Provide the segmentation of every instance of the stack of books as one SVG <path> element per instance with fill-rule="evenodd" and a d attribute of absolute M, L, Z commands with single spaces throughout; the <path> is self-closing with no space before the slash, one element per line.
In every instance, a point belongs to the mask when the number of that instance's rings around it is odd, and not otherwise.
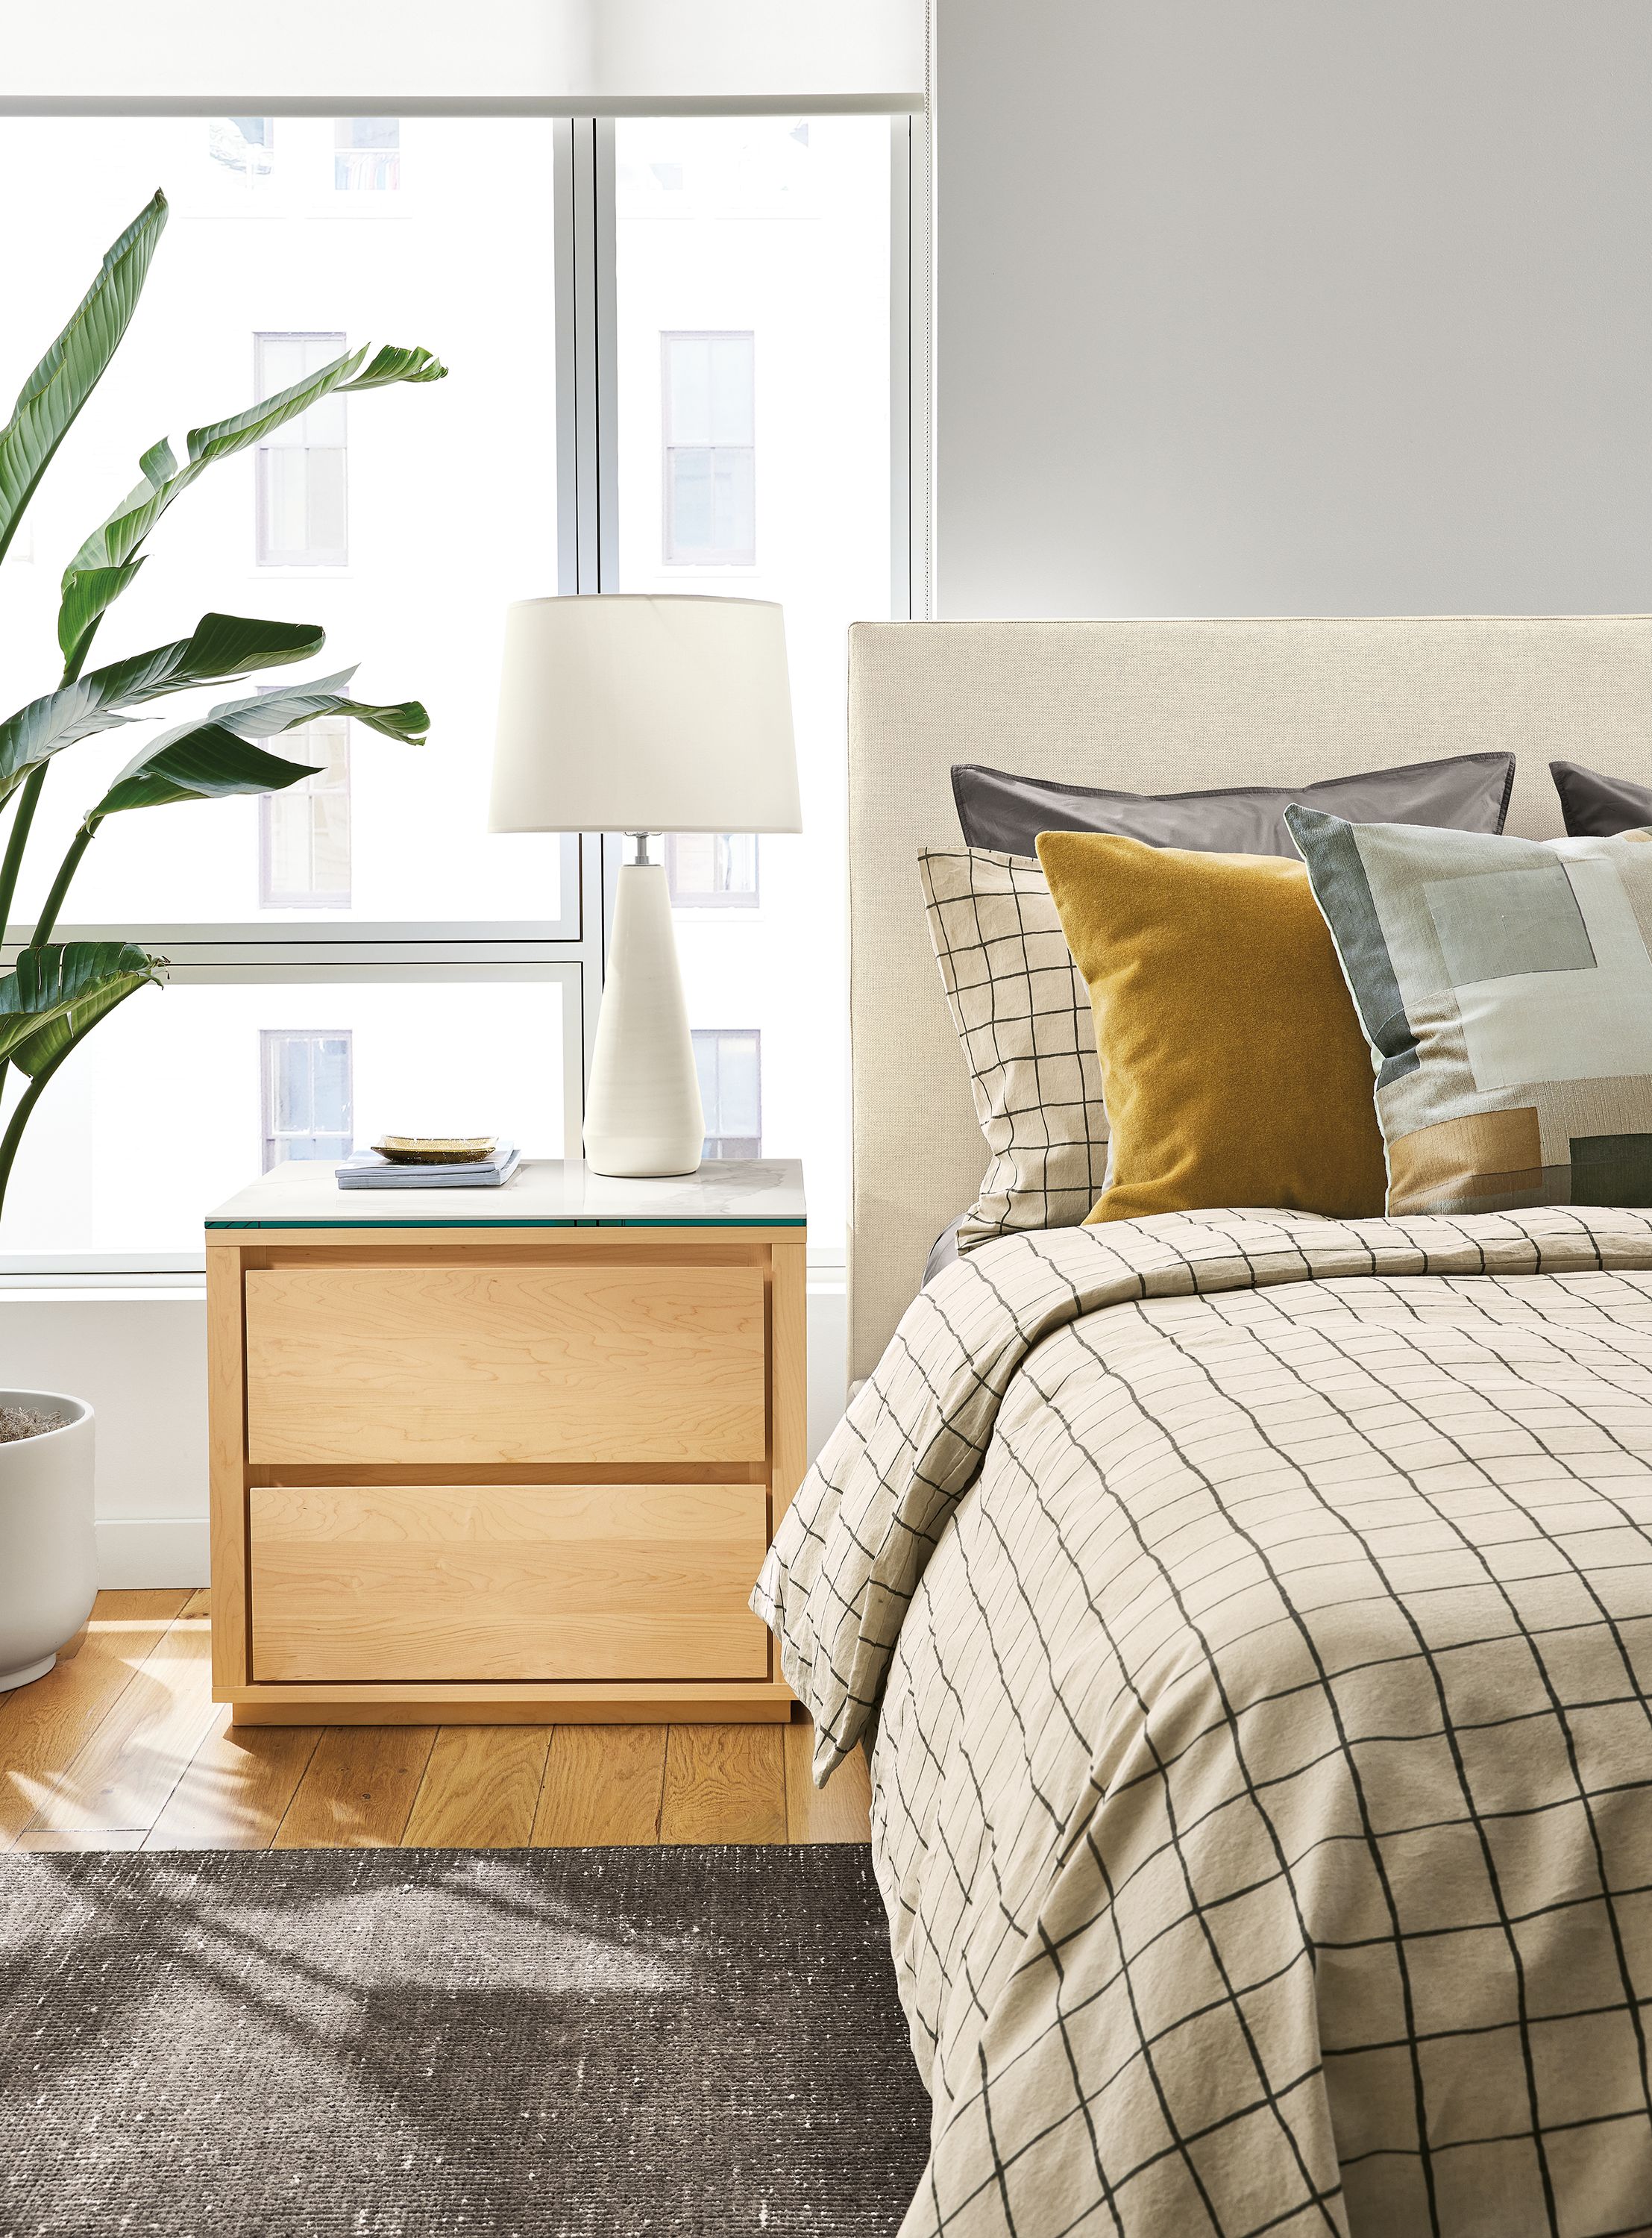
<path fill-rule="evenodd" d="M 520 1152 L 512 1142 L 501 1138 L 484 1155 L 472 1159 L 422 1161 L 404 1153 L 392 1159 L 373 1149 L 356 1152 L 334 1171 L 340 1189 L 486 1188 L 501 1186 L 509 1180 L 520 1161 Z"/>

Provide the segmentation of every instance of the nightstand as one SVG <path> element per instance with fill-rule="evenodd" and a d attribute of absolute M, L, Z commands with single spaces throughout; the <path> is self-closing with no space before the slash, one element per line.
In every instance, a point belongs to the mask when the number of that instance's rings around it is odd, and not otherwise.
<path fill-rule="evenodd" d="M 765 1548 L 804 1471 L 806 1208 L 796 1162 L 726 1162 L 675 1180 L 609 1180 L 572 1162 L 530 1162 L 501 1189 L 339 1190 L 330 1165 L 286 1163 L 212 1213 L 206 1225 L 209 1344 L 214 1693 L 244 1724 L 784 1720 L 791 1706 L 766 1629 L 745 1606 Z"/>

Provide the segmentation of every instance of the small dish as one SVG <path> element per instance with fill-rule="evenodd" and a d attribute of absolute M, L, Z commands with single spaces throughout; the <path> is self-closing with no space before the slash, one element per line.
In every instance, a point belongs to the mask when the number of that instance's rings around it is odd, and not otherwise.
<path fill-rule="evenodd" d="M 393 1163 L 420 1164 L 454 1164 L 479 1162 L 490 1156 L 497 1146 L 497 1137 L 418 1137 L 388 1135 L 371 1145 L 373 1150 Z"/>

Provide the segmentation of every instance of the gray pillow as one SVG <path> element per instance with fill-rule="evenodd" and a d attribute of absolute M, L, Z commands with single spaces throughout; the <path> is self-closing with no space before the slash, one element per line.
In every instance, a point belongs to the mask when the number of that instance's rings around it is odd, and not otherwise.
<path fill-rule="evenodd" d="M 1549 764 L 1561 803 L 1565 831 L 1569 838 L 1607 837 L 1652 826 L 1652 789 L 1587 769 L 1574 763 L 1558 760 Z"/>
<path fill-rule="evenodd" d="M 1284 821 L 1284 810 L 1293 802 L 1357 823 L 1373 822 L 1441 827 L 1490 835 L 1502 833 L 1515 771 L 1513 754 L 1483 752 L 1295 786 L 1248 786 L 1153 796 L 1047 781 L 972 765 L 955 765 L 950 773 L 960 824 L 967 844 L 1018 856 L 1034 856 L 1037 833 L 1052 831 L 1113 833 L 1155 845 L 1199 851 L 1294 857 L 1298 852 Z"/>

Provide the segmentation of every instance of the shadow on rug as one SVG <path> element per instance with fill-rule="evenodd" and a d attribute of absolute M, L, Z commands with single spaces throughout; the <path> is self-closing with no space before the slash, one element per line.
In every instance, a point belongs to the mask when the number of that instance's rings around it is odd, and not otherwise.
<path fill-rule="evenodd" d="M 8 2233 L 349 2234 L 351 2238 L 630 2238 L 630 2234 L 805 2233 L 859 2238 L 895 2232 L 926 2162 L 928 2103 L 910 2058 L 868 1850 L 847 1846 L 473 1852 L 445 1851 L 50 1855 L 0 1861 L 0 2228 Z"/>

